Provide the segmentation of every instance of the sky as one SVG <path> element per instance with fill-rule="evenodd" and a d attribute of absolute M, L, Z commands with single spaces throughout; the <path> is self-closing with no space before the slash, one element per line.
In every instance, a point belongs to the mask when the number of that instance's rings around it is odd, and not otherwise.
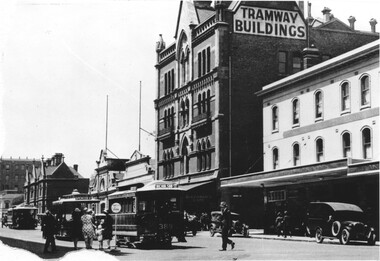
<path fill-rule="evenodd" d="M 93 173 L 101 151 L 106 145 L 106 135 L 109 157 L 129 158 L 139 146 L 139 94 L 141 85 L 141 127 L 148 132 L 153 132 L 155 128 L 155 119 L 154 100 L 156 96 L 157 76 L 155 68 L 156 60 L 155 44 L 158 40 L 158 35 L 162 34 L 167 46 L 173 43 L 180 1 L 173 0 L 5 0 L 1 0 L 0 7 L 0 155 L 4 158 L 33 158 L 38 159 L 51 157 L 55 153 L 64 153 L 67 165 L 79 164 L 79 174 L 89 178 Z M 374 18 L 380 22 L 380 0 L 349 1 L 333 0 L 311 0 L 313 18 L 322 17 L 321 11 L 325 6 L 330 8 L 335 17 L 348 24 L 347 20 L 351 15 L 356 17 L 355 30 L 370 31 L 369 19 Z M 154 137 L 141 130 L 141 152 L 155 158 L 155 146 Z M 108 129 L 106 125 L 107 96 L 108 98 Z"/>

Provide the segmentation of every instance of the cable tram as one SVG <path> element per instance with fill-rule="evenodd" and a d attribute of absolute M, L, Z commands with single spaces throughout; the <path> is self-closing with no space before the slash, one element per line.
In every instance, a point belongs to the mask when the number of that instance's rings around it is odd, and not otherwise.
<path fill-rule="evenodd" d="M 20 205 L 8 209 L 7 212 L 7 225 L 9 228 L 18 229 L 34 229 L 38 226 L 37 225 L 38 222 L 36 217 L 37 215 L 37 208 L 33 206 L 24 205 Z"/>
<path fill-rule="evenodd" d="M 117 238 L 117 245 L 136 245 L 130 243 L 140 243 L 145 246 L 148 245 L 159 245 L 165 247 L 170 247 L 172 243 L 172 236 L 177 237 L 179 241 L 187 242 L 184 238 L 184 224 L 183 195 L 184 191 L 175 183 L 163 181 L 152 181 L 143 187 L 133 191 L 119 191 L 109 195 L 109 201 L 110 207 L 117 202 L 121 207 L 121 212 L 112 214 L 115 221 L 114 234 Z"/>
<path fill-rule="evenodd" d="M 56 238 L 60 240 L 71 240 L 72 222 L 72 214 L 76 208 L 80 209 L 82 212 L 85 207 L 91 209 L 96 204 L 100 202 L 100 200 L 92 197 L 91 195 L 78 193 L 80 192 L 73 191 L 72 194 L 62 196 L 59 200 L 53 202 L 52 213 L 56 215 L 58 230 L 57 228 Z"/>

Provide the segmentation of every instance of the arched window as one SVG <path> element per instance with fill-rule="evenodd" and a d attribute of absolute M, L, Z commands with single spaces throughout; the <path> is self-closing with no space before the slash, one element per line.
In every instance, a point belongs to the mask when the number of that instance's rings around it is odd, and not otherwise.
<path fill-rule="evenodd" d="M 278 121 L 278 108 L 279 107 L 275 106 L 273 107 L 272 108 L 272 131 L 277 131 L 278 129 L 279 122 Z"/>
<path fill-rule="evenodd" d="M 167 120 L 168 116 L 167 114 L 167 110 L 164 110 L 164 128 L 167 128 L 168 124 Z"/>
<path fill-rule="evenodd" d="M 365 76 L 361 77 L 360 81 L 361 89 L 361 106 L 365 106 L 370 105 L 370 91 L 369 78 L 366 74 Z"/>
<path fill-rule="evenodd" d="M 198 95 L 198 115 L 202 114 L 202 96 L 200 92 Z"/>
<path fill-rule="evenodd" d="M 202 167 L 202 151 L 201 144 L 202 143 L 198 142 L 197 147 L 197 153 L 198 151 L 197 160 L 197 171 L 201 171 Z"/>
<path fill-rule="evenodd" d="M 211 111 L 211 107 L 210 109 L 211 103 L 211 92 L 209 89 L 207 92 L 207 100 L 206 111 L 209 112 Z"/>
<path fill-rule="evenodd" d="M 100 187 L 100 191 L 105 191 L 105 182 L 104 177 L 102 180 L 101 178 Z"/>
<path fill-rule="evenodd" d="M 296 142 L 293 146 L 293 165 L 296 166 L 300 165 L 300 150 L 298 142 L 297 144 Z"/>
<path fill-rule="evenodd" d="M 364 128 L 362 131 L 362 138 L 363 154 L 363 158 L 366 159 L 371 159 L 372 157 L 372 147 L 371 130 L 368 128 Z"/>
<path fill-rule="evenodd" d="M 321 119 L 323 116 L 323 96 L 321 91 L 317 91 L 315 94 L 315 118 L 317 119 Z"/>
<path fill-rule="evenodd" d="M 322 138 L 318 138 L 316 141 L 316 160 L 317 162 L 321 162 L 324 161 L 324 147 L 323 140 Z"/>
<path fill-rule="evenodd" d="M 350 108 L 350 87 L 348 82 L 344 82 L 341 86 L 341 107 L 342 111 L 348 111 Z"/>
<path fill-rule="evenodd" d="M 293 117 L 293 125 L 299 125 L 299 101 L 298 99 L 294 99 L 292 103 Z"/>
<path fill-rule="evenodd" d="M 279 165 L 279 152 L 277 148 L 274 148 L 272 152 L 273 170 L 274 169 L 278 169 Z"/>
<path fill-rule="evenodd" d="M 350 133 L 346 132 L 342 135 L 342 143 L 343 157 L 346 158 L 351 156 L 351 137 Z"/>
<path fill-rule="evenodd" d="M 211 169 L 211 144 L 209 140 L 207 140 L 206 143 L 206 150 L 207 148 L 206 155 L 206 169 Z"/>

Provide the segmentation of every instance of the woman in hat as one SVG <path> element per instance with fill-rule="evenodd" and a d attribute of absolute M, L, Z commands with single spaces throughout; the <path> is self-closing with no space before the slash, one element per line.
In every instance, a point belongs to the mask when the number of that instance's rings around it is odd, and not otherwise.
<path fill-rule="evenodd" d="M 78 241 L 82 235 L 82 223 L 81 218 L 82 214 L 80 209 L 76 207 L 72 214 L 72 222 L 71 233 L 71 237 L 74 243 L 74 249 L 77 249 L 77 245 Z"/>
<path fill-rule="evenodd" d="M 107 249 L 110 249 L 110 242 L 112 238 L 112 227 L 114 222 L 112 217 L 109 215 L 109 211 L 108 210 L 104 210 L 103 212 L 106 216 L 103 225 L 102 223 L 103 231 L 103 241 L 104 239 L 107 243 Z"/>
<path fill-rule="evenodd" d="M 93 240 L 95 237 L 95 226 L 93 223 L 93 218 L 91 214 L 91 210 L 87 210 L 85 214 L 81 217 L 82 224 L 82 230 L 85 243 L 86 247 L 86 249 L 92 249 L 92 246 Z"/>

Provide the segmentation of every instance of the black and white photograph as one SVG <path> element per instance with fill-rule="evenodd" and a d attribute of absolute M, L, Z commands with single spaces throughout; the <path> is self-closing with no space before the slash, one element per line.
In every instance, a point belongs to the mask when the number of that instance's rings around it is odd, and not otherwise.
<path fill-rule="evenodd" d="M 379 40 L 380 2 L 376 0 L 242 1 L 150 0 L 1 0 L 0 9 L 0 260 L 58 261 L 97 260 L 380 260 L 379 225 L 379 128 L 380 80 Z"/>

